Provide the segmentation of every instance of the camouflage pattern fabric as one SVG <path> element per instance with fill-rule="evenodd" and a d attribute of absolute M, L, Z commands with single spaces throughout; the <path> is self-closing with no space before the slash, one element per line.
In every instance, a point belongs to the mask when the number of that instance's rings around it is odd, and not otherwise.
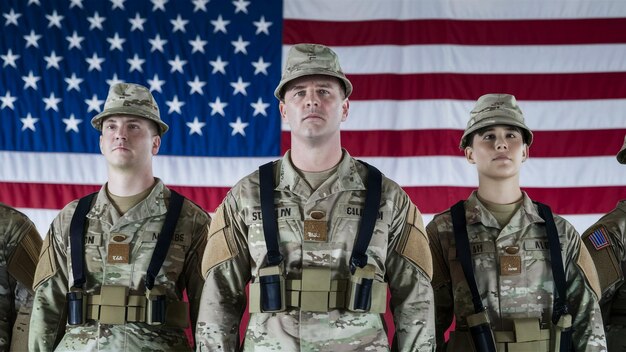
<path fill-rule="evenodd" d="M 115 325 L 89 320 L 84 325 L 66 326 L 66 294 L 73 283 L 69 226 L 78 202 L 74 200 L 64 208 L 53 222 L 45 240 L 35 280 L 35 296 L 29 341 L 30 351 L 51 351 L 54 347 L 58 351 L 186 351 L 191 350 L 183 329 L 151 325 L 137 322 Z M 102 187 L 93 206 L 87 216 L 87 230 L 85 236 L 85 261 L 86 281 L 84 288 L 87 293 L 98 293 L 102 285 L 118 285 L 127 286 L 132 294 L 143 294 L 145 275 L 166 215 L 170 192 L 159 179 L 151 193 L 123 216 L 119 215 L 106 196 L 106 185 Z M 155 286 L 164 287 L 168 301 L 181 301 L 185 288 L 189 298 L 191 323 L 195 325 L 201 292 L 204 281 L 200 269 L 210 219 L 205 212 L 189 200 L 185 200 L 181 211 L 167 256 L 155 281 Z M 130 243 L 130 262 L 126 264 L 111 264 L 107 262 L 107 248 L 112 236 L 126 236 L 126 243 Z"/>
<path fill-rule="evenodd" d="M 550 329 L 553 299 L 555 289 L 551 269 L 548 242 L 543 222 L 530 198 L 524 192 L 522 205 L 503 229 L 491 214 L 478 199 L 475 191 L 465 203 L 468 234 L 475 276 L 479 292 L 487 309 L 493 331 L 513 331 L 513 318 L 539 318 L 542 329 Z M 438 350 L 444 350 L 443 334 L 456 315 L 457 330 L 467 330 L 467 316 L 475 313 L 470 292 L 457 255 L 451 217 L 449 210 L 435 216 L 426 228 L 430 242 L 434 265 L 433 288 L 435 292 Z M 573 341 L 576 351 L 607 351 L 598 298 L 591 287 L 598 282 L 591 282 L 579 264 L 579 258 L 586 249 L 574 227 L 558 215 L 554 217 L 560 240 L 567 285 L 567 298 L 573 320 Z M 520 274 L 501 275 L 501 266 L 507 256 L 521 256 Z M 455 345 L 453 334 L 447 345 Z M 517 249 L 514 255 L 507 253 L 507 247 L 512 252 Z"/>
<path fill-rule="evenodd" d="M 274 194 L 279 232 L 280 249 L 284 259 L 284 269 L 288 280 L 301 280 L 303 267 L 321 266 L 330 268 L 332 280 L 349 279 L 349 260 L 364 206 L 366 167 L 354 159 L 344 150 L 344 156 L 335 173 L 315 191 L 300 177 L 291 163 L 289 151 L 274 167 L 277 183 Z M 203 271 L 208 269 L 196 332 L 199 351 L 237 351 L 239 342 L 237 331 L 246 305 L 245 285 L 251 280 L 257 280 L 259 267 L 264 266 L 267 254 L 261 217 L 258 172 L 254 172 L 235 185 L 217 211 L 216 218 L 209 232 L 209 249 L 203 261 Z M 379 216 L 367 253 L 369 264 L 376 266 L 376 280 L 387 280 L 391 291 L 391 306 L 397 331 L 396 335 L 399 351 L 434 351 L 434 310 L 432 290 L 428 274 L 398 251 L 399 244 L 411 230 L 407 224 L 407 212 L 412 204 L 406 194 L 395 182 L 383 177 L 382 193 Z M 284 313 L 251 313 L 243 347 L 243 351 L 390 351 L 382 315 L 370 313 L 356 313 L 341 309 L 319 312 L 302 311 L 298 308 L 288 307 Z M 303 220 L 309 220 L 313 211 L 323 211 L 328 230 L 328 241 L 303 241 Z M 431 259 L 428 250 L 424 247 L 428 263 Z M 424 233 L 423 224 L 419 230 Z"/>
<path fill-rule="evenodd" d="M 37 245 L 41 249 L 41 238 L 34 225 L 25 215 L 14 209 L 4 204 L 0 203 L 0 351 L 8 351 L 11 344 L 12 331 L 18 314 L 30 314 L 33 297 L 31 288 L 28 283 L 23 283 L 16 280 L 8 271 L 8 263 L 14 252 L 22 240 L 27 236 L 38 240 Z M 15 348 L 25 350 L 27 346 L 14 346 Z"/>
<path fill-rule="evenodd" d="M 603 227 L 610 239 L 610 243 L 608 250 L 613 251 L 618 263 L 621 268 L 622 279 L 614 285 L 603 289 L 600 305 L 605 321 L 606 336 L 610 352 L 616 351 L 621 352 L 626 351 L 626 287 L 623 276 L 626 271 L 626 200 L 621 200 L 615 209 L 601 218 L 598 222 L 590 227 L 582 236 L 585 239 L 598 228 Z M 586 240 L 584 242 L 591 253 L 597 251 L 591 243 Z M 602 275 L 600 267 L 598 267 L 599 275 Z"/>

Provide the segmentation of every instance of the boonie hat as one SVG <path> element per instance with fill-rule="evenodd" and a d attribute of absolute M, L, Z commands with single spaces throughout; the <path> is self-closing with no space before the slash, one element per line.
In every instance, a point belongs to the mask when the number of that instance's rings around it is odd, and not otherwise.
<path fill-rule="evenodd" d="M 158 106 L 153 96 L 148 88 L 137 84 L 129 83 L 117 83 L 110 87 L 103 111 L 94 117 L 91 121 L 92 126 L 101 132 L 103 119 L 112 115 L 131 115 L 141 117 L 155 122 L 159 127 L 159 134 L 162 135 L 170 128 L 161 120 Z"/>
<path fill-rule="evenodd" d="M 460 143 L 460 148 L 463 149 L 469 145 L 467 138 L 471 133 L 485 127 L 496 125 L 506 125 L 518 127 L 522 129 L 525 143 L 530 146 L 533 139 L 533 135 L 529 128 L 525 125 L 523 114 L 516 101 L 515 96 L 508 94 L 485 94 L 478 99 L 475 106 L 470 113 L 470 117 Z"/>
<path fill-rule="evenodd" d="M 621 149 L 618 153 L 617 156 L 617 160 L 622 164 L 626 164 L 626 136 L 624 142 L 624 143 Z"/>
<path fill-rule="evenodd" d="M 353 88 L 351 82 L 347 79 L 340 66 L 336 53 L 326 46 L 317 44 L 296 44 L 289 50 L 281 80 L 274 93 L 275 97 L 282 101 L 284 92 L 283 91 L 285 84 L 297 78 L 310 75 L 325 75 L 335 77 L 342 81 L 345 89 L 345 94 L 346 98 L 350 96 Z"/>

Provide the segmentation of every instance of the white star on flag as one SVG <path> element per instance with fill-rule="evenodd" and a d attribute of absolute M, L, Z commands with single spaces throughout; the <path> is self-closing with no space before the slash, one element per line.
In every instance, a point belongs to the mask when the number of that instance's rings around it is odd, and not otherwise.
<path fill-rule="evenodd" d="M 209 1 L 210 0 L 192 0 L 193 5 L 194 3 L 194 7 L 193 11 L 196 12 L 200 10 L 204 12 L 207 12 L 206 5 Z"/>
<path fill-rule="evenodd" d="M 15 26 L 19 26 L 17 21 L 19 17 L 23 16 L 19 13 L 14 12 L 14 9 L 10 9 L 12 10 L 8 13 L 3 14 L 3 15 L 6 19 L 5 26 L 9 26 L 10 24 L 14 24 Z"/>
<path fill-rule="evenodd" d="M 128 64 L 130 65 L 129 72 L 132 72 L 136 70 L 140 72 L 143 72 L 142 65 L 145 61 L 145 59 L 143 59 L 139 58 L 137 54 L 134 54 L 133 58 L 131 59 L 127 59 Z"/>
<path fill-rule="evenodd" d="M 117 32 L 116 32 L 112 38 L 111 37 L 106 39 L 108 43 L 109 41 L 110 46 L 109 50 L 111 51 L 116 50 L 116 49 L 121 51 L 123 50 L 122 45 L 126 40 L 127 39 L 120 38 Z"/>
<path fill-rule="evenodd" d="M 202 81 L 200 81 L 198 76 L 196 75 L 193 81 L 191 81 L 187 82 L 190 87 L 191 87 L 190 92 L 190 94 L 198 93 L 198 94 L 202 95 L 203 93 L 202 89 L 205 84 L 206 86 L 206 82 Z"/>
<path fill-rule="evenodd" d="M 143 32 L 144 30 L 143 24 L 147 21 L 146 20 L 145 18 L 140 17 L 139 13 L 136 13 L 135 17 L 131 19 L 128 20 L 131 24 L 131 32 L 135 30 L 139 30 L 139 31 Z"/>
<path fill-rule="evenodd" d="M 241 76 L 240 75 L 237 81 L 238 82 L 231 82 L 230 85 L 234 88 L 233 95 L 240 93 L 245 96 L 247 96 L 247 92 L 246 89 L 250 84 L 249 82 L 245 82 L 243 81 Z"/>
<path fill-rule="evenodd" d="M 261 97 L 259 97 L 256 103 L 252 103 L 250 104 L 254 109 L 253 116 L 255 116 L 258 114 L 262 114 L 263 116 L 267 116 L 266 109 L 271 105 L 268 103 L 264 103 Z"/>
<path fill-rule="evenodd" d="M 186 125 L 190 128 L 189 135 L 196 133 L 199 135 L 202 135 L 202 128 L 207 124 L 199 121 L 197 115 L 194 119 L 193 122 L 187 122 Z"/>
<path fill-rule="evenodd" d="M 232 123 L 232 122 L 228 124 L 233 128 L 231 135 L 232 136 L 233 136 L 237 134 L 240 134 L 245 137 L 245 133 L 244 129 L 250 124 L 248 123 L 244 123 L 242 122 L 240 117 L 237 117 L 237 118 L 236 122 Z"/>
<path fill-rule="evenodd" d="M 166 101 L 166 105 L 169 107 L 168 114 L 173 114 L 171 113 L 175 112 L 182 115 L 181 108 L 186 103 L 182 101 L 179 101 L 177 95 L 174 95 L 174 98 L 170 101 Z"/>
<path fill-rule="evenodd" d="M 235 7 L 235 13 L 242 12 L 247 14 L 248 13 L 247 9 L 247 5 L 248 7 L 250 3 L 249 1 L 241 0 L 237 0 L 232 2 L 232 3 Z"/>
<path fill-rule="evenodd" d="M 95 28 L 102 30 L 103 28 L 102 24 L 107 19 L 104 17 L 99 16 L 98 12 L 95 12 L 93 17 L 87 17 L 87 19 L 90 24 L 89 30 L 93 30 Z"/>
<path fill-rule="evenodd" d="M 48 28 L 55 27 L 59 27 L 57 28 L 61 29 L 61 20 L 65 17 L 63 16 L 58 15 L 56 10 L 55 9 L 51 15 L 47 15 L 45 16 L 48 20 L 49 21 Z"/>
<path fill-rule="evenodd" d="M 82 123 L 82 119 L 76 119 L 74 114 L 72 112 L 69 119 L 65 118 L 61 120 L 66 124 L 65 132 L 73 131 L 77 133 L 79 132 L 78 124 Z"/>
<path fill-rule="evenodd" d="M 106 80 L 106 82 L 109 87 L 116 84 L 121 83 L 125 82 L 124 81 L 119 79 L 117 75 L 117 73 L 114 73 L 112 78 L 108 80 Z"/>
<path fill-rule="evenodd" d="M 147 81 L 150 86 L 149 90 L 150 89 L 152 91 L 156 91 L 160 93 L 162 93 L 162 85 L 166 82 L 163 80 L 159 80 L 158 74 L 155 73 L 153 77 L 153 79 L 148 79 Z"/>
<path fill-rule="evenodd" d="M 227 104 L 229 103 L 221 102 L 219 95 L 214 102 L 208 104 L 211 108 L 211 116 L 215 115 L 216 113 L 225 116 L 224 108 L 229 105 Z"/>
<path fill-rule="evenodd" d="M 226 74 L 225 68 L 228 63 L 227 61 L 222 61 L 221 56 L 218 56 L 216 60 L 214 61 L 209 61 L 210 65 L 213 67 L 212 74 L 214 74 L 217 72 L 219 72 L 223 74 Z"/>
<path fill-rule="evenodd" d="M 22 37 L 26 40 L 26 45 L 25 47 L 27 48 L 31 46 L 37 48 L 39 47 L 38 42 L 38 41 L 42 36 L 35 33 L 34 30 L 31 29 L 30 34 Z"/>
<path fill-rule="evenodd" d="M 212 20 L 210 21 L 213 26 L 214 26 L 214 30 L 213 33 L 215 33 L 219 31 L 224 32 L 222 33 L 227 34 L 227 31 L 226 26 L 231 22 L 229 21 L 224 21 L 220 13 L 217 20 Z"/>
<path fill-rule="evenodd" d="M 24 89 L 31 88 L 35 90 L 37 90 L 37 82 L 42 78 L 39 76 L 34 76 L 32 70 L 29 72 L 28 76 L 22 76 L 22 80 L 23 79 L 25 83 L 24 85 Z"/>
<path fill-rule="evenodd" d="M 52 67 L 56 68 L 58 70 L 60 69 L 59 64 L 59 62 L 63 60 L 63 56 L 57 56 L 53 50 L 50 56 L 44 56 L 44 60 L 46 61 L 47 65 L 46 64 L 46 69 L 48 69 Z"/>
<path fill-rule="evenodd" d="M 88 106 L 88 110 L 87 111 L 88 113 L 94 111 L 98 113 L 101 111 L 100 106 L 105 101 L 103 100 L 99 100 L 96 94 L 94 94 L 91 99 L 86 99 L 85 102 Z"/>
<path fill-rule="evenodd" d="M 106 59 L 98 57 L 96 53 L 93 53 L 92 57 L 91 58 L 87 58 L 85 59 L 89 65 L 88 70 L 89 72 L 95 69 L 95 70 L 100 71 L 102 70 L 101 65 L 105 60 Z"/>
<path fill-rule="evenodd" d="M 15 61 L 21 56 L 19 55 L 15 55 L 13 54 L 11 49 L 9 49 L 7 54 L 5 55 L 0 55 L 0 58 L 4 61 L 3 66 L 3 67 L 10 66 L 17 68 L 16 63 Z"/>
<path fill-rule="evenodd" d="M 40 118 L 33 118 L 31 114 L 32 113 L 28 113 L 26 117 L 20 119 L 23 124 L 21 131 L 22 130 L 23 131 L 27 129 L 29 129 L 33 131 L 36 131 L 35 123 L 37 123 L 39 119 Z"/>
<path fill-rule="evenodd" d="M 254 75 L 256 75 L 259 73 L 263 73 L 264 75 L 268 75 L 267 69 L 271 64 L 272 63 L 264 62 L 263 57 L 259 57 L 258 62 L 254 62 L 250 63 L 255 67 Z"/>
<path fill-rule="evenodd" d="M 7 107 L 11 109 L 12 110 L 14 110 L 14 106 L 13 104 L 17 99 L 17 97 L 15 97 L 11 96 L 11 92 L 7 91 L 4 96 L 0 96 L 1 106 L 0 104 L 0 109 L 3 109 Z"/>
<path fill-rule="evenodd" d="M 77 32 L 75 30 L 72 35 L 73 36 L 67 36 L 66 39 L 69 43 L 69 49 L 76 48 L 80 50 L 81 49 L 82 49 L 81 43 L 84 39 L 84 37 L 78 36 Z"/>
<path fill-rule="evenodd" d="M 176 55 L 174 60 L 168 60 L 169 65 L 170 63 L 171 68 L 170 73 L 177 72 L 184 73 L 183 68 L 183 66 L 188 62 L 185 60 L 180 60 L 179 56 L 177 55 Z"/>
<path fill-rule="evenodd" d="M 76 77 L 76 73 L 72 73 L 72 76 L 68 78 L 65 78 L 65 82 L 68 84 L 67 91 L 72 91 L 70 90 L 74 89 L 78 92 L 80 92 L 80 88 L 79 86 L 83 81 L 83 79 Z"/>
<path fill-rule="evenodd" d="M 47 98 L 43 98 L 43 100 L 45 104 L 45 110 L 53 109 L 53 110 L 58 112 L 58 104 L 63 100 L 60 98 L 55 97 L 54 92 L 51 92 L 49 97 Z"/>
<path fill-rule="evenodd" d="M 165 12 L 165 4 L 169 1 L 167 0 L 152 0 L 150 1 L 154 4 L 153 5 L 152 11 L 155 12 L 156 10 L 160 10 L 164 12 Z"/>
<path fill-rule="evenodd" d="M 173 32 L 179 31 L 179 30 L 184 33 L 186 32 L 185 27 L 189 21 L 181 18 L 180 13 L 175 20 L 170 20 L 173 26 Z"/>
<path fill-rule="evenodd" d="M 114 9 L 118 8 L 121 10 L 125 10 L 124 4 L 125 0 L 111 0 L 112 6 L 113 11 Z"/>
<path fill-rule="evenodd" d="M 82 9 L 83 7 L 82 0 L 71 0 L 71 3 L 69 7 L 70 9 L 74 7 L 78 7 Z"/>
<path fill-rule="evenodd" d="M 192 47 L 192 53 L 199 52 L 204 53 L 204 47 L 207 43 L 207 41 L 201 39 L 199 35 L 196 35 L 196 36 L 195 40 L 190 40 L 189 42 Z"/>
<path fill-rule="evenodd" d="M 263 33 L 267 35 L 269 35 L 269 27 L 273 24 L 272 22 L 268 22 L 266 21 L 264 16 L 261 16 L 260 20 L 258 21 L 253 21 L 254 26 L 258 27 L 255 33 L 257 35 L 261 33 Z"/>
<path fill-rule="evenodd" d="M 234 47 L 234 52 L 235 54 L 241 52 L 246 55 L 247 55 L 247 51 L 246 47 L 251 43 L 247 41 L 243 41 L 242 37 L 240 34 L 237 41 L 231 41 L 231 43 Z"/>
<path fill-rule="evenodd" d="M 167 42 L 167 40 L 165 40 L 161 39 L 159 34 L 157 34 L 154 39 L 149 39 L 149 43 L 151 44 L 151 52 L 157 50 L 163 53 L 164 52 L 164 48 L 163 47 Z"/>

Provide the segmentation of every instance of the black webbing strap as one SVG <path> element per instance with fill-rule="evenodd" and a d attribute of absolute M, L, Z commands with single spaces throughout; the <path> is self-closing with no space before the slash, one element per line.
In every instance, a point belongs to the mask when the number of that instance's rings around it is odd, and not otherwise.
<path fill-rule="evenodd" d="M 474 305 L 475 313 L 479 313 L 485 310 L 482 300 L 478 291 L 471 260 L 471 255 L 467 230 L 464 204 L 465 200 L 461 200 L 451 207 L 451 214 L 456 244 L 457 256 L 460 262 L 472 296 L 472 301 Z"/>
<path fill-rule="evenodd" d="M 561 250 L 558 233 L 550 207 L 544 204 L 538 202 L 534 202 L 538 208 L 540 217 L 545 221 L 546 231 L 548 239 L 552 272 L 556 288 L 556 296 L 554 300 L 552 318 L 553 323 L 556 324 L 561 316 L 569 313 L 569 310 L 566 299 L 566 284 L 565 273 L 562 260 Z"/>
<path fill-rule="evenodd" d="M 276 217 L 274 201 L 274 175 L 273 166 L 274 162 L 269 162 L 259 167 L 260 187 L 260 195 L 262 219 L 265 241 L 267 249 L 267 266 L 273 266 L 278 265 L 282 260 L 283 258 L 279 250 L 277 217 Z"/>
<path fill-rule="evenodd" d="M 368 258 L 366 252 L 372 237 L 379 210 L 382 188 L 382 174 L 377 168 L 364 162 L 359 160 L 362 164 L 366 166 L 368 170 L 365 202 L 362 217 L 360 222 L 359 229 L 350 260 L 350 269 L 353 274 L 357 267 L 363 268 L 367 264 Z"/>
<path fill-rule="evenodd" d="M 72 287 L 81 288 L 85 282 L 84 263 L 84 235 L 85 231 L 86 217 L 90 210 L 92 202 L 98 193 L 97 191 L 80 199 L 76 208 L 70 224 L 70 232 L 71 254 L 72 269 L 74 282 Z"/>
<path fill-rule="evenodd" d="M 150 290 L 153 288 L 155 280 L 167 255 L 168 250 L 178 221 L 184 200 L 184 197 L 178 193 L 170 189 L 171 193 L 167 212 L 165 220 L 157 241 L 156 246 L 152 254 L 151 260 L 148 267 L 145 280 L 145 287 Z"/>

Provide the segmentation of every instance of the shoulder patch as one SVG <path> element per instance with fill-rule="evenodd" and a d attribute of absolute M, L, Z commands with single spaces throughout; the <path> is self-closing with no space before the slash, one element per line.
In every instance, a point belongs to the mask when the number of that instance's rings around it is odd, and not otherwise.
<path fill-rule="evenodd" d="M 579 258 L 578 259 L 577 264 L 582 270 L 593 291 L 596 293 L 598 300 L 602 297 L 602 291 L 599 280 L 595 265 L 586 246 L 581 245 L 580 248 Z"/>
<path fill-rule="evenodd" d="M 209 230 L 207 245 L 203 255 L 202 266 L 202 272 L 205 278 L 209 270 L 221 263 L 234 257 L 236 253 L 235 245 L 233 245 L 232 230 L 227 224 L 224 212 L 224 203 L 216 210 L 215 216 L 212 221 Z"/>
<path fill-rule="evenodd" d="M 419 211 L 415 205 L 411 203 L 406 219 L 406 225 L 403 233 L 403 237 L 398 243 L 395 250 L 401 255 L 422 269 L 429 278 L 432 279 L 433 273 L 433 264 L 428 240 L 425 234 L 422 217 Z"/>
<path fill-rule="evenodd" d="M 609 288 L 623 281 L 624 277 L 620 263 L 614 250 L 616 248 L 612 245 L 610 235 L 605 226 L 599 225 L 587 231 L 583 236 L 583 241 L 587 254 L 595 267 L 597 271 L 597 275 L 601 292 L 605 292 Z M 607 244 L 602 243 L 606 240 Z"/>
<path fill-rule="evenodd" d="M 39 234 L 30 222 L 27 226 L 26 231 L 8 261 L 8 272 L 26 287 L 30 290 L 32 290 L 34 276 L 42 246 L 42 240 Z"/>
<path fill-rule="evenodd" d="M 57 269 L 56 259 L 54 257 L 54 253 L 51 247 L 51 242 L 50 237 L 53 236 L 52 231 L 49 231 L 43 243 L 41 253 L 39 257 L 39 261 L 36 268 L 33 283 L 33 290 L 36 290 L 38 286 L 46 280 L 51 277 L 56 273 Z"/>

